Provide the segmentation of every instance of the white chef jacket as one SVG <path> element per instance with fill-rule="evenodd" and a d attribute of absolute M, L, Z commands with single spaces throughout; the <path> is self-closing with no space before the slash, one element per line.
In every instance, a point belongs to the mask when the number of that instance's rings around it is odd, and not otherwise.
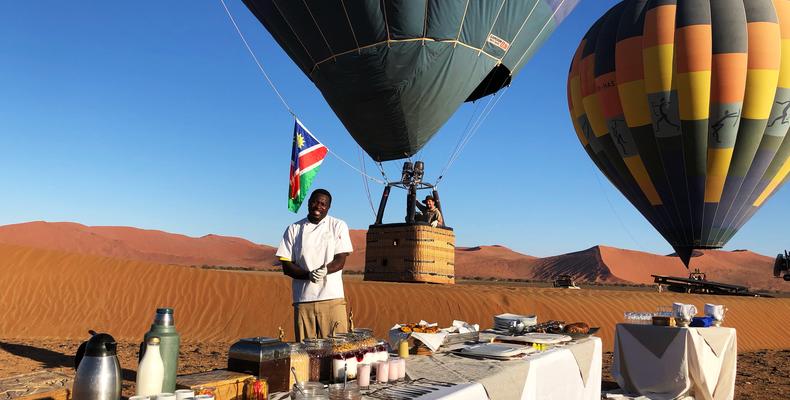
<path fill-rule="evenodd" d="M 294 262 L 301 268 L 311 271 L 331 262 L 336 254 L 349 253 L 353 251 L 347 224 L 341 220 L 327 215 L 317 224 L 312 223 L 306 218 L 290 225 L 286 230 L 276 253 L 280 259 Z M 325 279 L 315 283 L 308 280 L 292 279 L 293 303 L 310 302 L 344 298 L 342 270 L 337 272 L 326 275 Z"/>

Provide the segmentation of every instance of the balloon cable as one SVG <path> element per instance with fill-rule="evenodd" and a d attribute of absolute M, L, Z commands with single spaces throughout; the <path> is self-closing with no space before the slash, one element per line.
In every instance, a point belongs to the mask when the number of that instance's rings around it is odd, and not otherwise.
<path fill-rule="evenodd" d="M 479 130 L 490 114 L 510 87 L 508 85 L 502 92 L 496 93 L 490 98 L 488 102 L 471 127 L 456 147 L 456 151 L 453 153 L 437 179 L 434 185 L 438 187 L 439 184 L 446 174 L 446 173 L 460 156 L 460 155 L 472 138 Z"/>
<path fill-rule="evenodd" d="M 296 115 L 274 84 L 260 62 L 258 58 L 242 33 L 224 0 L 220 0 L 221 3 L 226 13 L 250 55 L 260 71 L 261 71 L 265 78 L 284 106 L 291 115 L 296 116 Z"/>
<path fill-rule="evenodd" d="M 452 152 L 451 152 L 447 162 L 441 171 L 434 186 L 438 185 L 442 179 L 444 174 L 447 170 L 451 160 L 452 160 L 459 151 L 462 143 L 467 136 L 471 131 L 472 126 L 479 109 L 481 103 L 474 101 L 475 107 L 471 114 L 466 126 L 463 131 L 463 134 L 459 138 Z M 488 80 L 486 86 L 485 91 L 488 91 L 492 80 Z M 486 103 L 486 108 L 490 104 L 491 100 L 490 97 L 488 103 Z"/>
<path fill-rule="evenodd" d="M 644 251 L 642 246 L 640 244 L 635 238 L 630 231 L 626 226 L 623 221 L 620 217 L 607 194 L 599 176 L 594 169 L 591 168 L 591 173 L 595 176 L 598 186 L 607 202 L 612 212 L 613 213 L 623 229 L 635 244 L 638 250 Z"/>
<path fill-rule="evenodd" d="M 374 207 L 369 186 L 369 181 L 363 178 L 363 182 L 373 217 L 376 218 L 376 211 Z M 361 146 L 357 146 L 357 149 L 359 157 L 361 168 L 364 174 L 366 172 L 364 156 L 361 149 Z"/>
<path fill-rule="evenodd" d="M 221 3 L 229 19 L 253 60 L 265 78 L 288 112 L 295 118 L 298 116 L 296 114 L 288 104 L 268 74 L 263 67 L 257 56 L 242 33 L 235 19 L 226 4 L 224 0 L 220 0 Z M 368 175 L 355 167 L 336 154 L 327 146 L 325 146 L 330 154 L 354 170 L 370 180 L 385 186 L 386 182 Z"/>
<path fill-rule="evenodd" d="M 341 157 L 335 153 L 328 147 L 325 146 L 330 154 L 349 167 L 364 177 L 377 183 L 382 185 L 386 185 L 386 182 L 379 179 L 373 177 L 369 175 L 357 168 L 352 165 Z"/>
<path fill-rule="evenodd" d="M 380 161 L 376 163 L 379 168 L 381 174 L 385 182 L 389 182 L 389 178 L 387 177 L 386 172 L 381 161 Z"/>

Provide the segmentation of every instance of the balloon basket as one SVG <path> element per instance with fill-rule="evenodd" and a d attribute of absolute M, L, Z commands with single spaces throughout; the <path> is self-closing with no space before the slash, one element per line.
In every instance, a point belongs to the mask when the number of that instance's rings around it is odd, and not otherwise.
<path fill-rule="evenodd" d="M 444 227 L 435 227 L 425 224 L 400 224 L 391 224 L 371 225 L 367 233 L 367 241 L 365 258 L 366 262 L 364 280 L 373 281 L 406 282 L 416 282 L 446 284 L 455 284 L 454 266 L 455 236 L 452 228 Z"/>

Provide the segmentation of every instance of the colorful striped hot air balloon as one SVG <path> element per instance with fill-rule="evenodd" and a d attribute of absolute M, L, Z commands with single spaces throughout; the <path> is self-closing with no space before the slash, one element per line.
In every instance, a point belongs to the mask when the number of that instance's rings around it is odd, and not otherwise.
<path fill-rule="evenodd" d="M 568 85 L 569 107 L 577 135 L 588 154 L 607 177 L 670 243 L 687 266 L 694 249 L 721 248 L 787 179 L 790 168 L 790 139 L 787 134 L 790 123 L 790 2 L 785 0 L 627 0 L 616 5 L 595 23 L 582 40 L 572 61 Z"/>
<path fill-rule="evenodd" d="M 496 92 L 508 84 L 574 7 L 579 0 L 242 0 L 288 55 L 321 91 L 325 99 L 356 141 L 376 162 L 405 158 L 419 151 L 464 101 L 472 101 Z"/>

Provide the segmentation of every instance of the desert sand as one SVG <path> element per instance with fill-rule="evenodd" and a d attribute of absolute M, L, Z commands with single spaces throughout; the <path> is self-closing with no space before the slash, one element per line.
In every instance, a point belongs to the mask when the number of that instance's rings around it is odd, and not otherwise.
<path fill-rule="evenodd" d="M 184 374 L 225 367 L 229 345 L 241 337 L 275 336 L 280 325 L 292 339 L 291 281 L 276 272 L 195 268 L 209 265 L 236 268 L 270 269 L 274 263 L 273 248 L 238 239 L 211 235 L 200 238 L 132 228 L 87 227 L 77 224 L 34 223 L 0 228 L 0 242 L 19 242 L 24 244 L 0 244 L 0 281 L 5 284 L 0 296 L 0 377 L 46 369 L 73 375 L 73 354 L 90 329 L 113 334 L 120 342 L 119 355 L 124 371 L 124 394 L 133 394 L 137 346 L 157 307 L 174 306 L 176 323 L 183 340 L 179 373 Z M 612 352 L 614 325 L 622 320 L 624 311 L 651 311 L 675 301 L 694 303 L 700 308 L 708 301 L 728 306 L 725 325 L 738 328 L 739 356 L 737 399 L 781 398 L 789 393 L 790 336 L 780 322 L 790 319 L 790 298 L 723 297 L 653 292 L 649 288 L 620 290 L 615 285 L 579 290 L 558 289 L 506 283 L 461 284 L 452 286 L 366 282 L 358 275 L 348 275 L 345 281 L 347 298 L 358 326 L 372 327 L 381 338 L 394 323 L 426 320 L 446 325 L 456 318 L 490 327 L 493 315 L 505 312 L 537 314 L 540 320 L 584 321 L 599 328 L 605 351 Z M 674 258 L 599 246 L 584 251 L 542 259 L 519 254 L 499 245 L 457 249 L 459 273 L 480 276 L 551 278 L 558 273 L 568 273 L 588 281 L 615 283 L 643 281 L 646 271 L 683 275 L 686 270 Z M 694 260 L 711 264 L 705 268 L 736 280 L 759 274 L 748 265 L 769 259 L 749 252 L 707 252 Z M 352 269 L 362 270 L 365 231 L 354 231 L 351 236 L 358 251 L 349 260 Z M 617 386 L 608 374 L 612 353 L 604 355 L 604 389 Z"/>
<path fill-rule="evenodd" d="M 107 332 L 120 339 L 138 339 L 147 330 L 156 307 L 166 306 L 175 307 L 177 325 L 186 340 L 205 341 L 230 341 L 249 336 L 275 336 L 280 325 L 292 336 L 292 315 L 290 281 L 279 273 L 211 270 L 127 260 L 10 245 L 0 245 L 0 281 L 5 282 L 5 290 L 0 293 L 0 338 L 84 338 L 88 329 Z M 394 323 L 424 320 L 447 325 L 454 319 L 478 323 L 484 328 L 490 327 L 493 315 L 505 312 L 537 314 L 540 320 L 584 321 L 599 328 L 605 349 L 611 350 L 615 323 L 622 321 L 624 311 L 654 311 L 657 306 L 679 301 L 696 304 L 700 311 L 705 302 L 725 304 L 728 308 L 725 324 L 739 329 L 739 350 L 790 349 L 790 338 L 783 325 L 774 322 L 790 320 L 790 298 L 721 297 L 640 291 L 592 290 L 572 290 L 500 285 L 463 285 L 447 286 L 370 282 L 347 278 L 346 295 L 358 326 L 372 327 L 381 338 Z"/>
<path fill-rule="evenodd" d="M 74 223 L 31 222 L 19 224 L 0 226 L 0 243 L 102 256 L 120 259 L 213 268 L 267 270 L 278 269 L 274 247 L 255 243 L 240 238 L 215 235 L 208 235 L 196 238 L 154 230 L 147 230 L 129 227 L 92 227 Z M 687 276 L 688 272 L 677 257 L 653 254 L 604 246 L 597 246 L 584 250 L 551 257 L 539 258 L 519 253 L 502 246 L 460 247 L 456 249 L 456 275 L 460 278 L 477 278 L 507 280 L 527 280 L 550 281 L 560 274 L 569 274 L 578 281 L 606 284 L 649 284 L 653 282 L 651 274 L 681 276 Z M 709 274 L 707 279 L 748 286 L 754 290 L 790 291 L 790 284 L 772 276 L 774 258 L 745 251 L 723 251 L 709 250 L 692 259 L 691 268 L 698 268 Z M 365 230 L 351 230 L 351 237 L 355 250 L 347 261 L 346 270 L 354 272 L 364 271 Z"/>
<path fill-rule="evenodd" d="M 742 400 L 784 399 L 790 395 L 790 371 L 787 367 L 790 363 L 790 350 L 761 350 L 752 352 L 739 353 L 735 392 L 735 399 Z M 73 377 L 74 354 L 80 341 L 63 339 L 56 340 L 30 339 L 4 340 L 0 337 L 0 378 L 46 369 Z M 231 343 L 225 342 L 188 342 L 182 342 L 179 358 L 179 374 L 188 374 L 226 367 L 228 351 Z M 118 355 L 122 370 L 124 395 L 129 396 L 134 394 L 134 390 L 139 342 L 132 340 L 121 340 L 118 347 Z M 603 370 L 602 389 L 607 390 L 617 389 L 617 385 L 611 375 L 612 353 L 604 353 L 603 358 Z M 0 399 L 5 399 L 4 395 L 0 392 Z"/>

